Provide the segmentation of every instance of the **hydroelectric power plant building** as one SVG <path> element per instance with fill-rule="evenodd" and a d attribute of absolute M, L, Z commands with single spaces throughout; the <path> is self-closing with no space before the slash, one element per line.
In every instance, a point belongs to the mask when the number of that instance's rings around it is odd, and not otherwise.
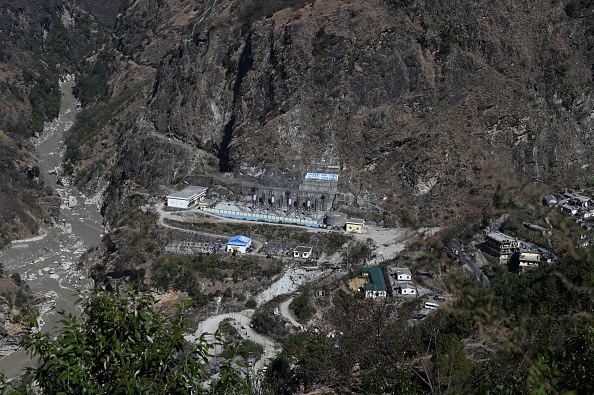
<path fill-rule="evenodd" d="M 190 186 L 180 191 L 174 192 L 167 196 L 167 207 L 173 207 L 178 208 L 187 209 L 194 205 L 198 201 L 203 199 L 206 195 L 207 189 L 206 187 Z"/>
<path fill-rule="evenodd" d="M 339 175 L 339 166 L 327 164 L 314 164 L 309 167 L 301 180 L 285 181 L 279 179 L 266 185 L 255 184 L 251 187 L 244 185 L 243 197 L 240 201 L 219 203 L 215 208 L 205 208 L 204 211 L 221 216 L 235 219 L 301 225 L 312 227 L 322 227 L 326 212 L 330 210 L 336 193 Z"/>

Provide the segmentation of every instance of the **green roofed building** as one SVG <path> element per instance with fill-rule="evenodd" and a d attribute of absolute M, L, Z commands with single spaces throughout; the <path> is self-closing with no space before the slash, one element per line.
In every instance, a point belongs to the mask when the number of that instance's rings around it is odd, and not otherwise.
<path fill-rule="evenodd" d="M 387 297 L 387 289 L 381 267 L 373 267 L 371 268 L 362 268 L 362 275 L 367 277 L 370 281 L 364 284 L 363 288 L 365 292 L 365 298 Z"/>

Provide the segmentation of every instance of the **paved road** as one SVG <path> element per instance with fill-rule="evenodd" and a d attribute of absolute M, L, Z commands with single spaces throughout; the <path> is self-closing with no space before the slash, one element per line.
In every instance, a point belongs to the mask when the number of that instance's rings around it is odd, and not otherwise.
<path fill-rule="evenodd" d="M 484 289 L 490 287 L 490 282 L 488 278 L 483 274 L 482 270 L 477 267 L 474 263 L 465 253 L 461 251 L 460 254 L 460 258 L 464 265 L 464 269 L 471 271 L 476 277 L 476 278 L 481 284 Z"/>
<path fill-rule="evenodd" d="M 194 223 L 206 221 L 207 222 L 240 222 L 242 221 L 232 219 L 229 221 L 217 221 L 213 218 L 195 218 L 176 215 L 179 213 L 177 212 L 164 211 L 165 206 L 163 203 L 155 206 L 159 218 L 157 222 L 158 226 L 174 230 L 181 231 L 202 236 L 218 239 L 229 237 L 224 235 L 200 231 L 183 228 L 168 224 L 165 221 L 166 218 L 174 221 L 188 223 Z M 257 251 L 262 247 L 262 243 L 256 240 L 252 239 L 252 244 L 255 251 Z M 257 255 L 266 256 L 266 254 L 251 253 Z M 216 217 L 217 220 L 222 217 Z M 255 221 L 247 221 L 252 223 Z M 204 212 L 200 213 L 209 214 Z M 280 258 L 286 258 L 285 256 Z"/>

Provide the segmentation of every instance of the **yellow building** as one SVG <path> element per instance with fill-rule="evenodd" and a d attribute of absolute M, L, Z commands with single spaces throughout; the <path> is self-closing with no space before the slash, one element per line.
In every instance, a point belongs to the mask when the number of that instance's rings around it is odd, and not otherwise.
<path fill-rule="evenodd" d="M 346 220 L 345 225 L 345 229 L 347 232 L 354 233 L 363 233 L 364 225 L 365 221 L 362 219 L 354 218 L 350 218 Z"/>

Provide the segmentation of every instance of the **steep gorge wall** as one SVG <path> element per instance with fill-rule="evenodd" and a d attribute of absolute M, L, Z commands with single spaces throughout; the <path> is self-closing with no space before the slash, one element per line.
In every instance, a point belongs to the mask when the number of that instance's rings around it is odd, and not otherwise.
<path fill-rule="evenodd" d="M 198 5 L 172 0 L 156 3 L 140 0 L 135 2 L 118 22 L 116 52 L 121 60 L 110 85 L 124 95 L 121 84 L 140 86 L 136 97 L 125 105 L 122 112 L 88 147 L 118 135 L 118 151 L 111 151 L 112 181 L 148 188 L 178 183 L 187 176 L 207 174 L 222 178 L 220 171 L 232 172 L 235 178 L 268 177 L 302 172 L 313 160 L 328 159 L 342 166 L 337 205 L 349 206 L 355 214 L 360 206 L 373 216 L 391 222 L 411 213 L 423 222 L 471 215 L 479 218 L 491 205 L 494 186 L 512 172 L 544 184 L 561 186 L 590 179 L 592 112 L 592 40 L 590 32 L 594 21 L 587 2 L 510 1 L 495 2 L 369 1 L 346 1 L 286 2 L 287 7 L 267 14 L 253 5 L 262 2 L 206 1 Z M 393 201 L 377 206 L 377 197 L 386 192 Z"/>
<path fill-rule="evenodd" d="M 43 123 L 58 115 L 60 103 L 59 76 L 66 72 L 73 72 L 80 58 L 94 50 L 97 43 L 102 41 L 107 26 L 98 20 L 113 24 L 121 0 L 104 1 L 100 6 L 88 8 L 91 2 L 86 0 L 81 2 L 54 0 L 16 1 L 0 3 L 0 248 L 13 239 L 31 236 L 45 223 L 50 223 L 55 215 L 59 198 L 53 195 L 51 190 L 45 188 L 41 180 L 33 147 L 28 138 L 43 131 Z"/>

